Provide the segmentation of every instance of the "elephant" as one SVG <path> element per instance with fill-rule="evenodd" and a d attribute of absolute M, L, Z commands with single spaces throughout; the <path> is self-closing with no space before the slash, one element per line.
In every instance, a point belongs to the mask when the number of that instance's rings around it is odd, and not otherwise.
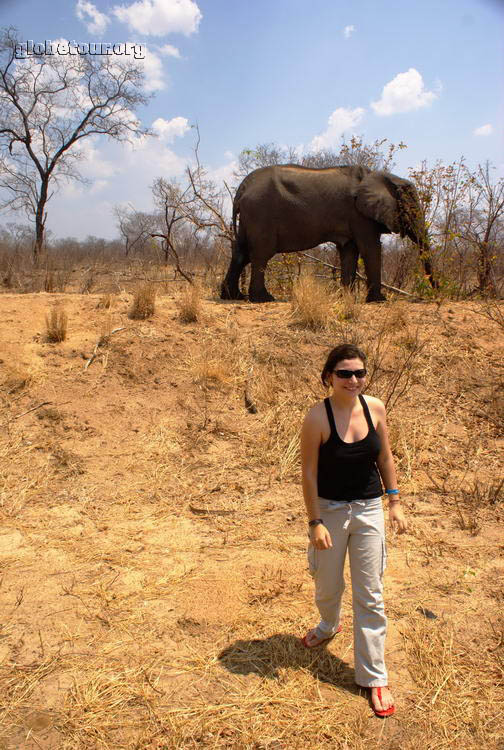
<path fill-rule="evenodd" d="M 245 177 L 237 189 L 233 204 L 232 224 L 234 236 L 231 261 L 221 288 L 221 299 L 244 299 L 239 289 L 239 278 L 246 265 L 251 264 L 249 301 L 264 302 L 275 300 L 265 287 L 264 274 L 268 261 L 277 253 L 307 250 L 325 242 L 335 243 L 340 255 L 342 284 L 347 287 L 353 285 L 356 276 L 358 256 L 363 258 L 367 281 L 367 303 L 386 300 L 381 290 L 381 234 L 394 233 L 409 237 L 419 247 L 426 275 L 432 286 L 436 286 L 430 262 L 430 251 L 423 214 L 415 187 L 411 182 L 386 171 L 372 170 L 363 166 L 343 166 L 318 169 L 289 164 L 258 168 Z"/>

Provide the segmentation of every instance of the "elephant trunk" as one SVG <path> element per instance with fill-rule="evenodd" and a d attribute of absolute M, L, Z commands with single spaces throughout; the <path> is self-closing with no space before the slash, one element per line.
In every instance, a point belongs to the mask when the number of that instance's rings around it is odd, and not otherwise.
<path fill-rule="evenodd" d="M 409 237 L 420 249 L 420 258 L 422 262 L 426 276 L 432 288 L 438 288 L 438 284 L 434 277 L 432 266 L 432 250 L 424 215 L 414 186 L 410 184 L 402 193 L 399 199 L 400 207 L 399 213 L 401 225 L 401 235 Z"/>
<path fill-rule="evenodd" d="M 416 243 L 419 245 L 421 252 L 420 257 L 423 264 L 425 274 L 428 279 L 430 284 L 433 289 L 437 289 L 439 286 L 434 276 L 432 268 L 432 261 L 431 263 L 432 255 L 431 246 L 427 236 L 427 232 L 425 231 L 421 241 Z"/>

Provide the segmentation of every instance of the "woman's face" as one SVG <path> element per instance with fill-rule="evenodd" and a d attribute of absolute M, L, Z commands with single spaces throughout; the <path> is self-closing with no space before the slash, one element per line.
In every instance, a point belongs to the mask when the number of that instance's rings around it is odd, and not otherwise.
<path fill-rule="evenodd" d="M 350 377 L 339 377 L 336 371 L 345 371 L 360 374 L 365 370 L 365 366 L 360 358 L 340 360 L 335 366 L 329 377 L 329 381 L 335 394 L 348 395 L 359 395 L 364 388 L 365 382 L 365 377 L 358 377 L 354 374 Z"/>

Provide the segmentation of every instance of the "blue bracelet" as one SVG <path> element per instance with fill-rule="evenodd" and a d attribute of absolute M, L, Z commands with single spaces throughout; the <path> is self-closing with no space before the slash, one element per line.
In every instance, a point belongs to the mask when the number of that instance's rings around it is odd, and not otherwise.
<path fill-rule="evenodd" d="M 385 491 L 387 495 L 397 495 L 399 494 L 399 490 L 397 489 L 386 489 Z"/>

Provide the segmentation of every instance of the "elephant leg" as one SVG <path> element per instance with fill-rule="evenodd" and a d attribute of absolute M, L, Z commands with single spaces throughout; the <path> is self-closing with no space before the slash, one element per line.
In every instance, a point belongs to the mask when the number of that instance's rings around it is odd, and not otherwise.
<path fill-rule="evenodd" d="M 381 276 L 382 250 L 379 231 L 370 226 L 361 231 L 356 239 L 358 249 L 363 259 L 366 273 L 367 290 L 366 302 L 379 302 L 386 301 L 386 297 L 381 293 Z"/>
<path fill-rule="evenodd" d="M 276 300 L 266 289 L 264 276 L 265 274 L 266 263 L 262 262 L 262 263 L 252 260 L 251 265 L 251 277 L 249 291 L 249 301 L 254 302 L 268 302 Z"/>
<path fill-rule="evenodd" d="M 234 242 L 233 245 L 231 262 L 224 280 L 221 287 L 221 299 L 234 300 L 244 299 L 245 298 L 239 289 L 239 280 L 242 272 L 249 261 L 247 252 L 243 250 L 243 247 L 238 242 Z"/>
<path fill-rule="evenodd" d="M 342 246 L 338 245 L 341 269 L 341 286 L 353 288 L 356 277 L 358 257 L 358 249 L 355 243 L 351 240 Z"/>

